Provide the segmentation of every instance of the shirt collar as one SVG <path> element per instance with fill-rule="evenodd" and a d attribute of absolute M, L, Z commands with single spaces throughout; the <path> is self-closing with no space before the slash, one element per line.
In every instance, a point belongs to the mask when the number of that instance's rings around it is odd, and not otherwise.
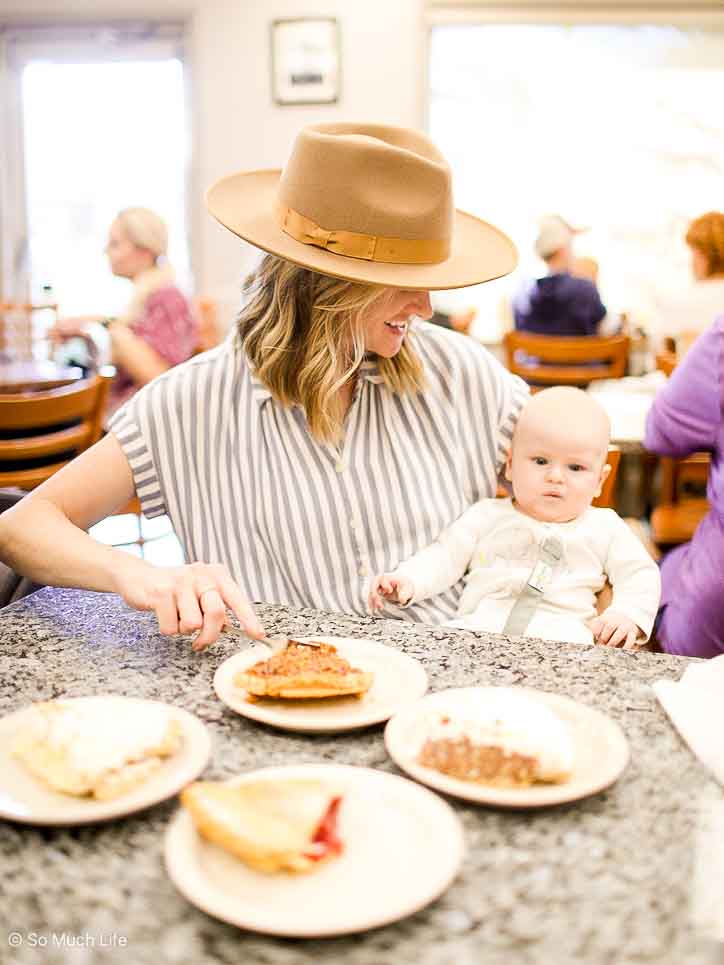
<path fill-rule="evenodd" d="M 359 373 L 360 379 L 367 381 L 373 384 L 382 384 L 383 378 L 379 372 L 377 360 L 377 356 L 366 356 L 360 366 Z M 252 385 L 253 397 L 260 405 L 272 398 L 272 394 L 268 387 L 259 379 L 254 370 L 250 366 L 249 370 Z"/>

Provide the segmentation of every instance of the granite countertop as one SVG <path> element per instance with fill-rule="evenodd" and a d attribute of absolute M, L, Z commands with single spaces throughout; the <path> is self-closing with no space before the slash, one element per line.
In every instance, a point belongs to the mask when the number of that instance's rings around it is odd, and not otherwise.
<path fill-rule="evenodd" d="M 602 710 L 621 724 L 631 744 L 632 760 L 619 782 L 606 792 L 575 804 L 534 812 L 509 812 L 452 801 L 463 824 L 468 849 L 462 872 L 444 896 L 428 908 L 399 923 L 357 936 L 310 941 L 271 938 L 238 930 L 195 909 L 176 890 L 165 873 L 162 858 L 163 831 L 178 803 L 172 801 L 117 821 L 73 829 L 42 829 L 0 822 L 0 963 L 68 963 L 291 965 L 341 962 L 351 965 L 560 965 L 570 962 L 705 965 L 718 961 L 719 947 L 693 929 L 689 903 L 700 850 L 696 845 L 702 803 L 722 795 L 670 726 L 649 685 L 659 677 L 679 678 L 687 662 L 683 658 L 527 640 L 306 610 L 261 605 L 257 608 L 269 633 L 326 634 L 379 639 L 423 661 L 433 690 L 471 684 L 521 684 L 567 695 Z M 152 614 L 131 611 L 117 596 L 47 588 L 0 612 L 0 715 L 37 700 L 108 692 L 164 700 L 196 714 L 212 732 L 214 752 L 204 776 L 216 780 L 271 763 L 334 761 L 397 771 L 384 750 L 382 726 L 336 736 L 284 734 L 235 715 L 218 701 L 211 686 L 217 665 L 240 648 L 238 636 L 228 635 L 203 655 L 192 653 L 188 639 L 160 637 Z M 52 945 L 53 934 L 105 936 L 106 947 L 60 949 Z M 9 932 L 24 936 L 19 948 L 8 947 Z"/>

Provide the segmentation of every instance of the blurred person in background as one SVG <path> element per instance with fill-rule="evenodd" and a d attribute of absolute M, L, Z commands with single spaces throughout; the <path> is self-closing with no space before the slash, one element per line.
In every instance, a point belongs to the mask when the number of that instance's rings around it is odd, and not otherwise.
<path fill-rule="evenodd" d="M 118 318 L 90 315 L 60 319 L 48 335 L 57 344 L 81 336 L 93 345 L 93 332 L 101 326 L 107 329 L 110 342 L 110 361 L 118 371 L 111 388 L 108 409 L 109 415 L 144 385 L 171 367 L 190 358 L 198 343 L 198 324 L 189 301 L 175 283 L 173 270 L 167 260 L 168 233 L 165 222 L 154 212 L 144 207 L 123 209 L 111 223 L 106 251 L 113 274 L 133 281 L 134 291 L 124 313 Z M 93 346 L 89 355 L 97 356 L 97 346 Z"/>
<path fill-rule="evenodd" d="M 577 232 L 559 215 L 549 215 L 541 221 L 535 245 L 536 254 L 546 263 L 547 272 L 543 277 L 526 281 L 513 300 L 513 317 L 517 329 L 539 334 L 565 336 L 579 336 L 607 334 L 602 323 L 607 314 L 594 280 L 575 274 L 576 263 L 572 243 Z"/>
<path fill-rule="evenodd" d="M 677 352 L 683 355 L 697 337 L 712 324 L 715 319 L 724 312 L 724 213 L 713 211 L 692 220 L 684 238 L 689 248 L 692 282 L 685 289 L 660 301 L 658 332 L 661 339 L 671 339 Z"/>

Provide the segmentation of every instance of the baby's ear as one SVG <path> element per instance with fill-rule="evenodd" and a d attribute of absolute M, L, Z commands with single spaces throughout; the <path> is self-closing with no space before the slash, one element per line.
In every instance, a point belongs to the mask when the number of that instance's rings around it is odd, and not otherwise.
<path fill-rule="evenodd" d="M 598 488 L 595 495 L 596 497 L 600 496 L 602 488 L 611 471 L 611 467 L 608 463 L 604 463 L 600 475 Z"/>
<path fill-rule="evenodd" d="M 504 477 L 507 481 L 512 482 L 512 448 L 509 448 L 506 456 L 506 460 L 504 470 Z"/>

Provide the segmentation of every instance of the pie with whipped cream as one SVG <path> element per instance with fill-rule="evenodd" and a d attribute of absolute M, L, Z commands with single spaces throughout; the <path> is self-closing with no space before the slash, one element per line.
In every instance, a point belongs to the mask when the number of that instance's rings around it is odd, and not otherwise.
<path fill-rule="evenodd" d="M 163 759 L 178 751 L 182 740 L 180 725 L 171 709 L 161 704 L 140 701 L 129 710 L 128 701 L 120 696 L 101 699 L 54 700 L 34 704 L 23 718 L 23 728 L 14 738 L 12 752 L 32 774 L 54 791 L 76 796 L 87 796 L 99 800 L 110 800 L 125 794 L 152 775 L 161 766 Z"/>
<path fill-rule="evenodd" d="M 512 787 L 525 787 L 537 782 L 562 783 L 569 779 L 572 773 L 574 756 L 572 739 L 564 722 L 547 707 L 525 695 L 507 692 L 493 695 L 482 700 L 479 707 L 466 706 L 460 713 L 436 711 L 425 720 L 423 737 L 417 757 L 418 763 L 456 779 L 484 784 Z"/>
<path fill-rule="evenodd" d="M 245 690 L 253 697 L 267 697 L 289 699 L 321 698 L 351 695 L 363 696 L 373 684 L 374 675 L 351 666 L 332 644 L 322 642 L 306 643 L 289 638 L 285 649 L 237 674 L 233 684 Z"/>

